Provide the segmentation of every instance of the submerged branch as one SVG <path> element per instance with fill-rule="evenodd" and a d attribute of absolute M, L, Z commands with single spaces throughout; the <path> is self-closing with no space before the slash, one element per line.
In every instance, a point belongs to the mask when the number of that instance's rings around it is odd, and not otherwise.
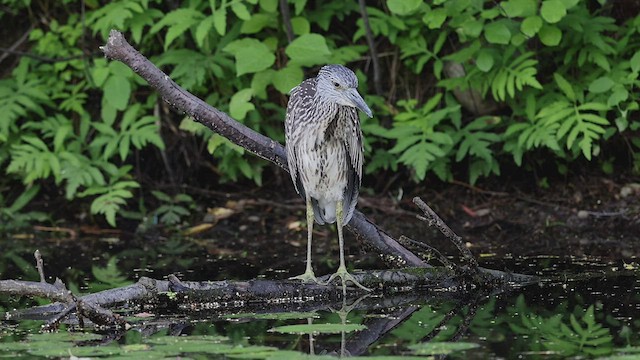
<path fill-rule="evenodd" d="M 264 159 L 268 160 L 288 171 L 285 149 L 281 144 L 267 137 L 252 130 L 236 121 L 223 112 L 211 106 L 182 88 L 178 85 L 126 41 L 122 33 L 112 30 L 106 45 L 101 48 L 107 58 L 120 61 L 127 65 L 145 80 L 161 95 L 163 99 L 177 110 L 187 114 L 197 121 L 236 144 Z M 404 247 L 370 221 L 362 214 L 356 210 L 347 228 L 354 233 L 359 240 L 364 240 L 381 254 L 385 260 L 404 266 L 427 266 L 422 260 Z"/>

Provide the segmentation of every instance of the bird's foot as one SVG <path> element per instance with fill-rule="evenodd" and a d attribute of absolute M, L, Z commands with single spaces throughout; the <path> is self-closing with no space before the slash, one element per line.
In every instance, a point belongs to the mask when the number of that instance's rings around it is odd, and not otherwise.
<path fill-rule="evenodd" d="M 354 276 L 350 274 L 344 266 L 340 266 L 336 272 L 331 276 L 325 284 L 331 283 L 335 278 L 340 277 L 342 284 L 344 292 L 346 291 L 346 282 L 350 282 L 362 289 L 371 293 L 372 289 L 366 287 L 361 284 L 356 280 Z"/>
<path fill-rule="evenodd" d="M 288 278 L 291 280 L 300 280 L 304 283 L 312 283 L 323 284 L 323 283 L 319 281 L 316 277 L 312 269 L 307 269 L 303 274 Z"/>

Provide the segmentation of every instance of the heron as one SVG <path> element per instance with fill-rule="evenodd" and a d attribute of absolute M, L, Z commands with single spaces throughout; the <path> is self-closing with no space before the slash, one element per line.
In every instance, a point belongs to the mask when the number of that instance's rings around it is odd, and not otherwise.
<path fill-rule="evenodd" d="M 322 284 L 316 277 L 312 267 L 312 234 L 314 221 L 321 225 L 336 222 L 339 242 L 340 262 L 338 269 L 325 284 L 331 283 L 337 277 L 341 278 L 343 291 L 346 291 L 346 283 L 350 282 L 364 290 L 371 291 L 356 280 L 346 269 L 344 256 L 343 226 L 349 223 L 353 215 L 357 200 L 361 183 L 363 158 L 362 134 L 359 120 L 358 109 L 364 112 L 367 116 L 372 117 L 372 113 L 362 97 L 357 91 L 358 81 L 353 71 L 344 66 L 335 64 L 323 66 L 316 77 L 307 79 L 291 90 L 285 120 L 285 136 L 289 170 L 295 189 L 306 202 L 307 234 L 307 252 L 306 269 L 304 274 L 291 278 Z"/>

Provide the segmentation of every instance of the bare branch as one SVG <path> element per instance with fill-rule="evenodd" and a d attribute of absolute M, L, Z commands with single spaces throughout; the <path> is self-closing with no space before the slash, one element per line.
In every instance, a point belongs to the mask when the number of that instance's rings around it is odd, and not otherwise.
<path fill-rule="evenodd" d="M 463 256 L 464 259 L 473 271 L 478 271 L 478 263 L 469 250 L 462 241 L 462 238 L 453 232 L 446 224 L 423 200 L 416 196 L 413 201 L 424 213 L 426 217 L 425 221 L 431 226 L 435 225 L 438 230 L 454 243 Z"/>
<path fill-rule="evenodd" d="M 44 274 L 43 261 L 40 253 L 39 250 L 35 250 L 34 255 L 34 256 L 36 260 L 36 267 L 38 271 L 40 278 L 40 282 L 42 283 L 46 283 L 45 275 Z"/>
<path fill-rule="evenodd" d="M 28 40 L 30 34 L 34 27 L 32 24 L 23 34 L 20 38 L 19 38 L 7 49 L 3 49 L 0 51 L 4 52 L 0 55 L 0 63 L 2 63 L 8 56 L 25 42 Z"/>

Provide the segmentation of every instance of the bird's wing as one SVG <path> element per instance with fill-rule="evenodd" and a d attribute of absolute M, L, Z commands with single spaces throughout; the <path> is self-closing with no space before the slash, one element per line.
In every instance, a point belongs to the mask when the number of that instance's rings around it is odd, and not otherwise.
<path fill-rule="evenodd" d="M 362 134 L 357 109 L 350 107 L 342 107 L 345 111 L 345 123 L 342 125 L 346 128 L 344 142 L 348 154 L 347 169 L 347 177 L 348 183 L 343 197 L 344 211 L 344 224 L 347 224 L 351 218 L 358 200 L 359 188 L 361 184 L 363 159 L 363 153 Z"/>
<path fill-rule="evenodd" d="M 305 109 L 309 109 L 315 95 L 316 89 L 316 78 L 311 78 L 304 81 L 299 85 L 292 89 L 287 108 L 285 123 L 285 135 L 287 155 L 289 170 L 291 177 L 297 192 L 303 197 L 305 197 L 305 190 L 302 184 L 297 166 L 295 147 L 295 143 L 301 135 L 300 125 L 306 121 L 307 114 L 305 114 Z"/>

